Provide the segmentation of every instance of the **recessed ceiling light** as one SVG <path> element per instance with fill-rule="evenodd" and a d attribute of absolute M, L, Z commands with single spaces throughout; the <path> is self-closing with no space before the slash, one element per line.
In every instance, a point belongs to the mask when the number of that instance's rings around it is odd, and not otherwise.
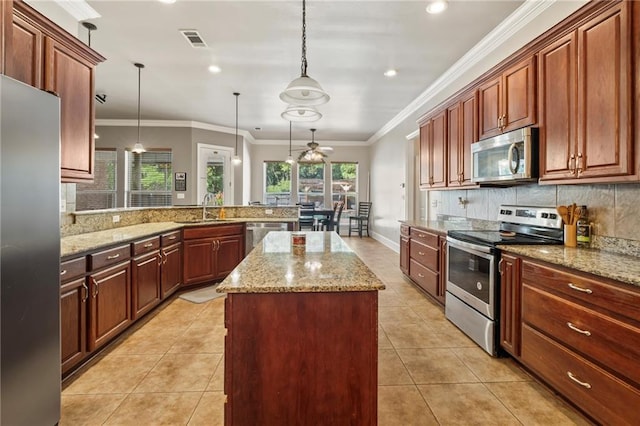
<path fill-rule="evenodd" d="M 158 0 L 161 2 L 167 4 L 172 4 L 176 2 L 176 0 Z"/>
<path fill-rule="evenodd" d="M 221 68 L 219 66 L 215 65 L 210 65 L 212 66 L 209 66 L 208 70 L 212 73 L 216 74 L 221 72 Z"/>
<path fill-rule="evenodd" d="M 434 0 L 436 1 L 432 1 L 427 5 L 426 9 L 427 13 L 433 14 L 437 14 L 442 12 L 447 9 L 448 5 L 446 0 Z"/>
<path fill-rule="evenodd" d="M 393 69 L 390 69 L 386 71 L 385 70 L 384 75 L 386 77 L 395 77 L 397 74 L 397 70 Z"/>

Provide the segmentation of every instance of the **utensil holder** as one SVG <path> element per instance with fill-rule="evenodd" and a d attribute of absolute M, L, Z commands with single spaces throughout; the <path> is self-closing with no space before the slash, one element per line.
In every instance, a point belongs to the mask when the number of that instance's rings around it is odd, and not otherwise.
<path fill-rule="evenodd" d="M 577 247 L 577 227 L 574 223 L 574 225 L 565 224 L 564 227 L 564 245 L 567 247 Z"/>

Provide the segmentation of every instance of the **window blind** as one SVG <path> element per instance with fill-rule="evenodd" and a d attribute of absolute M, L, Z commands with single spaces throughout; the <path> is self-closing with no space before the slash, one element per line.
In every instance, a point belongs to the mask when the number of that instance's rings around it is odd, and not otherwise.
<path fill-rule="evenodd" d="M 126 207 L 141 207 L 170 206 L 172 203 L 172 152 L 169 150 L 152 150 L 137 154 L 126 151 Z"/>

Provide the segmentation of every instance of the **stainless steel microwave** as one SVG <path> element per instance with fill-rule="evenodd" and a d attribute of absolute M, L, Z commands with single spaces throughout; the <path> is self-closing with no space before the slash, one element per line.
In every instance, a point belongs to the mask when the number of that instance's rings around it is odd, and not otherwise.
<path fill-rule="evenodd" d="M 538 176 L 538 128 L 525 127 L 471 144 L 472 162 L 472 182 L 482 184 L 494 184 L 504 186 L 522 183 L 534 182 Z"/>

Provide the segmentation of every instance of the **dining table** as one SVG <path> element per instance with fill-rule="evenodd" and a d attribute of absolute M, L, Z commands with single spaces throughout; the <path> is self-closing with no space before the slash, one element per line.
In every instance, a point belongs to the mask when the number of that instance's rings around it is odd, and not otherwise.
<path fill-rule="evenodd" d="M 334 231 L 333 222 L 335 210 L 331 209 L 315 209 L 312 211 L 305 211 L 304 214 L 301 214 L 300 219 L 313 219 L 313 230 L 316 231 L 322 230 L 323 223 L 325 223 L 327 231 Z"/>

